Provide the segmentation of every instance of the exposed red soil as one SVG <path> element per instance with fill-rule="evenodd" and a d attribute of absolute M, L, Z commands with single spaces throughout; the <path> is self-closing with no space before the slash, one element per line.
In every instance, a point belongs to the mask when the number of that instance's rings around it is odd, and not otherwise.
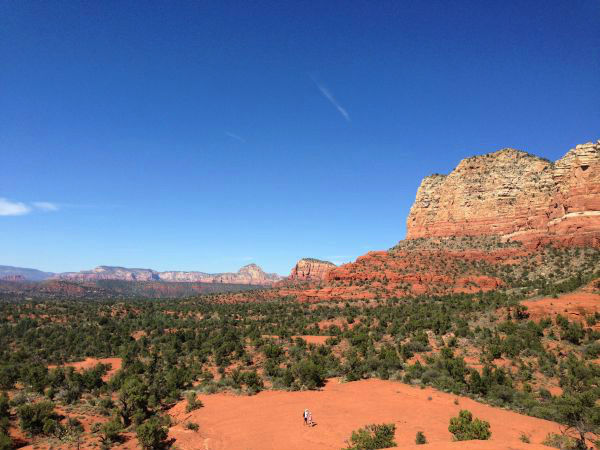
<path fill-rule="evenodd" d="M 348 323 L 346 319 L 338 318 L 323 320 L 317 323 L 320 330 L 327 330 L 333 326 L 337 326 L 341 331 L 345 327 L 351 329 L 360 324 L 360 320 L 356 320 L 352 323 Z"/>
<path fill-rule="evenodd" d="M 139 330 L 132 333 L 131 332 L 131 337 L 135 340 L 137 341 L 143 337 L 147 336 L 147 335 L 146 331 L 142 330 Z"/>
<path fill-rule="evenodd" d="M 70 367 L 74 367 L 77 371 L 87 370 L 92 368 L 99 364 L 110 364 L 111 366 L 107 373 L 103 376 L 103 380 L 107 381 L 121 368 L 122 364 L 122 358 L 104 358 L 100 359 L 87 357 L 85 360 L 81 361 L 66 363 L 62 366 Z M 56 365 L 49 365 L 48 367 L 49 369 L 56 368 Z"/>
<path fill-rule="evenodd" d="M 537 320 L 551 316 L 562 315 L 573 321 L 584 322 L 586 315 L 593 314 L 600 311 L 600 294 L 580 291 L 560 296 L 559 298 L 550 298 L 550 297 L 539 299 L 522 301 L 521 304 L 527 307 L 531 319 Z"/>
<path fill-rule="evenodd" d="M 333 336 L 308 335 L 297 335 L 291 337 L 296 339 L 298 338 L 304 340 L 307 344 L 324 345 L 327 339 Z M 268 335 L 264 335 L 261 337 L 266 338 L 279 339 L 279 336 Z"/>
<path fill-rule="evenodd" d="M 500 449 L 547 448 L 540 444 L 548 433 L 560 433 L 558 424 L 481 404 L 467 398 L 458 398 L 458 405 L 455 396 L 430 389 L 421 389 L 396 382 L 371 379 L 349 383 L 341 383 L 331 379 L 323 390 L 298 392 L 266 391 L 250 397 L 229 394 L 199 395 L 205 407 L 190 413 L 185 412 L 186 401 L 181 401 L 168 412 L 179 423 L 170 429 L 170 436 L 176 439 L 175 445 L 182 450 L 257 449 L 340 450 L 354 430 L 371 423 L 395 423 L 397 448 L 413 448 L 417 431 L 423 431 L 430 445 L 417 448 Z M 469 442 L 453 443 L 448 428 L 450 418 L 456 416 L 460 409 L 469 409 L 475 417 L 490 421 L 493 439 L 489 442 Z M 303 426 L 301 415 L 304 408 L 310 408 L 317 425 L 311 428 Z M 191 421 L 198 424 L 200 428 L 198 432 L 186 430 L 184 424 Z M 521 433 L 527 434 L 534 445 L 526 445 L 518 440 Z"/>
<path fill-rule="evenodd" d="M 294 336 L 294 338 L 299 338 L 304 340 L 307 344 L 324 345 L 327 339 L 328 339 L 332 336 L 327 336 L 307 335 L 304 335 L 300 336 Z"/>

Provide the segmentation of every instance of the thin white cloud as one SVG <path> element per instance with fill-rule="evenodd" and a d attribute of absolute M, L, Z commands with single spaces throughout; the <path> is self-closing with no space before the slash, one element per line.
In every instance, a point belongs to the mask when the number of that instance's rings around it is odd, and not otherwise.
<path fill-rule="evenodd" d="M 18 216 L 27 214 L 31 212 L 32 208 L 24 203 L 20 202 L 12 202 L 5 198 L 0 198 L 0 216 Z"/>
<path fill-rule="evenodd" d="M 243 143 L 246 143 L 246 140 L 242 137 L 233 133 L 229 132 L 225 132 L 226 135 L 231 138 Z"/>
<path fill-rule="evenodd" d="M 22 216 L 31 213 L 36 210 L 40 211 L 49 212 L 57 211 L 60 209 L 59 205 L 55 203 L 42 201 L 40 202 L 33 202 L 29 204 L 22 202 L 11 201 L 5 198 L 0 198 L 0 216 Z"/>
<path fill-rule="evenodd" d="M 43 211 L 50 212 L 57 211 L 59 210 L 59 206 L 57 204 L 49 202 L 34 202 L 32 205 L 36 208 Z"/>
<path fill-rule="evenodd" d="M 322 84 L 317 81 L 312 77 L 314 83 L 318 88 L 321 93 L 337 110 L 344 118 L 347 122 L 351 122 L 349 114 L 345 108 L 340 105 L 340 104 L 329 90 Z"/>

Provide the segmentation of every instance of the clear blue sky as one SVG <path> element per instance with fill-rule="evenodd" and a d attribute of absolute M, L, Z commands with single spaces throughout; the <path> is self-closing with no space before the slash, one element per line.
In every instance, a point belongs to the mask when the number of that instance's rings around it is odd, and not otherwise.
<path fill-rule="evenodd" d="M 512 146 L 555 160 L 574 145 L 600 138 L 600 1 L 400 1 L 229 2 L 17 1 L 0 3 L 0 235 L 0 263 L 58 271 L 86 269 L 101 264 L 181 270 L 230 271 L 253 260 L 267 270 L 287 273 L 297 259 L 306 256 L 346 262 L 369 250 L 389 248 L 405 236 L 405 220 L 422 176 L 435 172 L 447 173 L 464 157 Z"/>

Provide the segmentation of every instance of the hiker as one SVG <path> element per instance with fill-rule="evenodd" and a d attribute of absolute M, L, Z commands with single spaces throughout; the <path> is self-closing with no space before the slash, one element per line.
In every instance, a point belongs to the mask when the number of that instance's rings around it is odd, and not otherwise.
<path fill-rule="evenodd" d="M 309 412 L 308 409 L 305 409 L 303 413 L 304 426 L 305 425 L 309 424 L 308 423 Z"/>
<path fill-rule="evenodd" d="M 307 424 L 312 427 L 314 424 L 312 417 L 312 413 L 309 411 L 308 410 Z"/>

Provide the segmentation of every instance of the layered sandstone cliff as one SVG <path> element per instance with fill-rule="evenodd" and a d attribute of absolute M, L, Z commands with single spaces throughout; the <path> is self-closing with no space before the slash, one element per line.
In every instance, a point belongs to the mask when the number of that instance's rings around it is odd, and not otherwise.
<path fill-rule="evenodd" d="M 304 258 L 299 260 L 291 271 L 289 278 L 290 280 L 307 281 L 315 281 L 324 280 L 329 272 L 338 266 L 330 262 L 312 258 Z"/>
<path fill-rule="evenodd" d="M 600 141 L 577 146 L 555 163 L 514 149 L 505 149 L 492 153 L 465 159 L 448 175 L 433 175 L 425 178 L 419 188 L 407 221 L 407 239 L 431 237 L 497 235 L 521 241 L 531 247 L 547 243 L 574 245 L 600 246 Z"/>

